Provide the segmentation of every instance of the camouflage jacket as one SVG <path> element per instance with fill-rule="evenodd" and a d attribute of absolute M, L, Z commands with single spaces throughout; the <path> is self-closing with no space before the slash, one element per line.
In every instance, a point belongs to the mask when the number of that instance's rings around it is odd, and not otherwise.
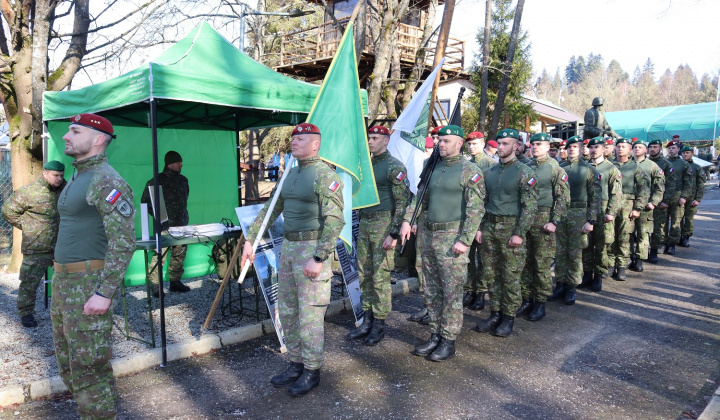
<path fill-rule="evenodd" d="M 656 164 L 651 160 L 646 158 L 639 162 L 636 161 L 638 165 L 650 178 L 650 187 L 651 185 L 649 203 L 656 207 L 662 202 L 666 183 L 664 173 L 657 164 Z"/>
<path fill-rule="evenodd" d="M 185 176 L 166 167 L 163 172 L 158 174 L 159 185 L 161 185 L 168 218 L 167 222 L 163 223 L 162 228 L 181 226 L 186 226 L 189 222 L 189 217 L 187 207 L 189 192 L 189 184 L 188 180 Z M 147 203 L 150 208 L 151 200 L 148 187 L 154 185 L 154 179 L 151 178 L 146 184 L 141 197 L 141 203 Z"/>
<path fill-rule="evenodd" d="M 555 225 L 559 224 L 562 217 L 566 212 L 570 202 L 570 193 L 567 174 L 559 165 L 555 159 L 547 157 L 542 159 L 533 158 L 529 166 L 535 173 L 538 180 L 538 204 L 540 204 L 540 198 L 546 188 L 550 189 L 550 194 L 552 197 L 552 202 L 550 219 Z M 549 172 L 549 179 L 545 179 L 546 172 Z M 548 171 L 546 166 L 552 168 Z"/>
<path fill-rule="evenodd" d="M 652 157 L 648 156 L 650 160 L 657 164 L 660 167 L 661 171 L 665 178 L 665 188 L 662 203 L 669 204 L 671 198 L 675 195 L 676 189 L 676 184 L 675 171 L 672 163 L 660 155 L 656 157 Z"/>
<path fill-rule="evenodd" d="M 689 162 L 693 170 L 695 177 L 695 183 L 694 194 L 687 200 L 695 200 L 699 202 L 701 201 L 704 195 L 705 189 L 705 184 L 707 180 L 707 176 L 705 170 L 697 164 L 693 162 Z"/>
<path fill-rule="evenodd" d="M 598 166 L 592 159 L 589 163 L 601 174 L 601 187 L 603 191 L 606 187 L 608 197 L 607 204 L 605 209 L 601 209 L 601 213 L 598 217 L 604 216 L 605 214 L 615 216 L 620 209 L 623 199 L 622 194 L 622 186 L 621 182 L 622 176 L 617 167 L 611 162 L 605 159 Z M 607 179 L 605 179 L 605 174 L 607 174 Z M 605 201 L 603 196 L 601 200 Z"/>
<path fill-rule="evenodd" d="M 476 164 L 481 170 L 484 173 L 497 163 L 493 158 L 488 155 L 482 150 L 478 155 L 470 157 L 470 161 Z"/>
<path fill-rule="evenodd" d="M 538 190 L 536 173 L 529 167 L 521 162 L 514 156 L 509 162 L 500 162 L 487 171 L 485 178 L 487 193 L 484 202 L 488 213 L 498 216 L 513 216 L 517 217 L 516 225 L 513 234 L 524 238 L 531 227 L 538 209 Z"/>
<path fill-rule="evenodd" d="M 678 156 L 667 158 L 673 166 L 676 179 L 676 188 L 675 195 L 684 198 L 688 199 L 693 195 L 694 191 L 695 177 L 693 169 L 690 164 Z"/>
<path fill-rule="evenodd" d="M 602 197 L 601 177 L 595 169 L 581 158 L 568 159 L 559 165 L 567 172 L 570 188 L 571 202 L 587 202 L 587 220 L 596 220 L 601 211 Z"/>
<path fill-rule="evenodd" d="M 325 260 L 334 250 L 338 237 L 345 223 L 343 214 L 344 204 L 342 191 L 344 187 L 339 176 L 331 169 L 329 165 L 316 156 L 305 159 L 298 159 L 298 166 L 290 169 L 284 183 L 293 183 L 292 178 L 297 178 L 300 170 L 311 166 L 315 166 L 315 175 L 312 189 L 315 194 L 320 205 L 319 213 L 322 229 L 317 245 L 313 255 Z M 252 242 L 258 234 L 263 220 L 269 209 L 270 201 L 268 201 L 257 216 L 247 235 L 247 240 Z M 272 210 L 268 225 L 271 226 L 286 206 L 283 193 L 286 187 L 284 184 L 275 206 Z M 272 192 L 271 197 L 275 195 L 277 184 Z"/>
<path fill-rule="evenodd" d="M 53 253 L 57 237 L 59 225 L 59 216 L 57 205 L 59 195 L 66 184 L 65 180 L 58 188 L 52 188 L 42 175 L 35 182 L 20 188 L 7 200 L 2 209 L 3 218 L 9 223 L 22 231 L 22 239 L 21 250 L 22 254 L 30 254 Z"/>
<path fill-rule="evenodd" d="M 370 212 L 386 210 L 392 211 L 392 215 L 384 235 L 386 236 L 398 233 L 403 220 L 412 193 L 409 188 L 409 181 L 407 177 L 407 171 L 403 163 L 391 155 L 388 151 L 372 157 L 373 171 L 380 201 L 378 205 L 373 206 L 359 210 L 361 217 L 364 212 Z"/>

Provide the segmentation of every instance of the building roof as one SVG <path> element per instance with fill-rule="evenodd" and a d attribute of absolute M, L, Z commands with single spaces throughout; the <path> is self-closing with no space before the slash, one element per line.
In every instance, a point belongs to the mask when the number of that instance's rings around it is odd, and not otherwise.
<path fill-rule="evenodd" d="M 548 117 L 559 122 L 574 121 L 583 121 L 583 117 L 578 116 L 567 110 L 547 100 L 529 96 L 527 95 L 522 95 L 524 99 L 532 104 L 534 111 L 542 116 Z"/>

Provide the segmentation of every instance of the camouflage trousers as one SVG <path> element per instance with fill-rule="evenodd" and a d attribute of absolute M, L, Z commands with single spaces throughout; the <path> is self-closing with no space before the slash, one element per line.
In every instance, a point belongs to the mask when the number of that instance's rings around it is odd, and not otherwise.
<path fill-rule="evenodd" d="M 53 254 L 24 254 L 19 274 L 20 285 L 18 290 L 17 311 L 17 315 L 21 317 L 27 315 L 35 314 L 35 306 L 38 286 L 43 282 L 47 272 L 47 268 L 53 264 Z"/>
<path fill-rule="evenodd" d="M 526 235 L 525 242 L 527 245 L 527 255 L 525 265 L 522 272 L 521 283 L 522 297 L 525 299 L 533 299 L 538 302 L 545 302 L 551 293 L 552 287 L 552 279 L 551 268 L 552 260 L 555 255 L 556 247 L 556 242 L 555 233 L 548 233 L 543 228 L 545 224 L 549 223 L 550 217 L 549 211 L 540 210 L 536 215 L 532 226 Z"/>
<path fill-rule="evenodd" d="M 385 319 L 392 308 L 392 291 L 390 279 L 390 272 L 393 268 L 394 249 L 384 250 L 382 246 L 385 239 L 388 226 L 388 219 L 370 219 L 361 217 L 357 242 L 358 268 L 362 298 L 362 307 L 364 311 L 372 310 L 374 318 Z"/>
<path fill-rule="evenodd" d="M 458 234 L 457 230 L 432 231 L 424 226 L 421 231 L 422 239 L 422 267 L 424 278 L 424 292 L 430 320 L 429 324 L 432 333 L 436 333 L 448 340 L 454 340 L 460 334 L 463 320 L 463 307 L 462 302 L 463 286 L 467 278 L 467 270 L 468 258 L 467 253 L 456 255 L 452 250 Z"/>
<path fill-rule="evenodd" d="M 613 222 L 615 240 L 611 248 L 610 262 L 610 266 L 617 267 L 627 267 L 630 261 L 631 249 L 630 237 L 633 233 L 635 228 L 635 222 L 629 218 L 633 205 L 633 200 L 623 199 Z"/>
<path fill-rule="evenodd" d="M 653 210 L 644 210 L 640 212 L 640 217 L 635 220 L 635 229 L 636 243 L 634 249 L 633 255 L 641 259 L 647 259 L 650 245 L 650 235 L 654 229 Z"/>
<path fill-rule="evenodd" d="M 526 258 L 526 240 L 521 246 L 514 248 L 509 247 L 508 243 L 517 225 L 517 218 L 497 216 L 487 215 L 482 226 L 482 245 L 481 249 L 484 279 L 489 289 L 489 301 L 491 311 L 499 311 L 506 315 L 514 316 L 522 301 L 520 281 Z"/>
<path fill-rule="evenodd" d="M 693 200 L 688 200 L 690 201 L 686 202 L 683 221 L 681 228 L 681 235 L 689 238 L 693 235 L 694 231 L 694 218 L 698 210 L 698 206 L 693 206 L 690 204 Z"/>
<path fill-rule="evenodd" d="M 614 241 L 614 223 L 606 223 L 604 219 L 606 213 L 603 210 L 598 216 L 595 223 L 593 231 L 588 234 L 588 247 L 583 250 L 582 254 L 583 266 L 583 270 L 587 272 L 593 272 L 597 274 L 603 274 L 608 272 L 609 260 L 608 252 Z M 606 202 L 603 202 L 603 209 L 606 209 Z"/>
<path fill-rule="evenodd" d="M 414 236 L 415 254 L 415 266 L 421 268 L 418 270 L 418 277 L 419 289 L 421 292 L 421 296 L 424 306 L 427 307 L 427 301 L 425 295 L 425 285 L 424 276 L 422 268 L 422 251 L 423 241 L 422 241 L 425 222 L 426 218 L 424 214 L 418 217 L 417 224 L 417 232 Z M 418 249 L 421 252 L 417 252 Z"/>
<path fill-rule="evenodd" d="M 484 280 L 483 273 L 483 268 L 481 254 L 481 245 L 474 240 L 469 249 L 468 277 L 464 287 L 464 292 L 477 293 L 485 293 L 488 291 L 488 287 Z"/>
<path fill-rule="evenodd" d="M 650 244 L 651 248 L 658 249 L 664 245 L 664 241 L 665 231 L 667 226 L 668 212 L 668 208 L 662 209 L 658 205 L 653 211 L 653 231 L 651 235 Z"/>
<path fill-rule="evenodd" d="M 675 245 L 679 242 L 681 234 L 681 225 L 685 210 L 685 206 L 679 204 L 680 195 L 677 195 L 669 201 L 667 224 L 669 225 L 669 233 L 664 233 L 664 243 L 675 244 Z"/>
<path fill-rule="evenodd" d="M 173 246 L 168 250 L 168 254 L 170 254 L 170 261 L 168 269 L 168 274 L 171 281 L 177 281 L 181 279 L 184 272 L 183 266 L 187 251 L 187 245 L 180 245 L 178 246 Z M 158 257 L 156 252 L 150 251 L 152 257 L 147 275 L 153 284 L 159 284 L 157 273 L 157 265 Z M 167 255 L 166 253 L 163 263 L 167 262 Z M 163 248 L 163 252 L 168 248 Z"/>
<path fill-rule="evenodd" d="M 84 304 L 93 295 L 102 270 L 85 272 L 68 274 L 55 272 L 52 283 L 52 302 L 50 311 L 53 329 L 53 338 L 60 376 L 72 394 L 78 406 L 77 410 L 82 419 L 103 419 L 116 417 L 116 393 L 112 367 L 110 363 L 112 356 L 112 315 L 115 301 L 104 315 L 83 315 Z"/>
<path fill-rule="evenodd" d="M 332 276 L 330 259 L 323 262 L 321 271 L 318 277 L 312 279 L 305 276 L 303 271 L 308 261 L 312 259 L 319 240 L 299 241 L 290 241 L 284 238 L 278 271 L 278 300 L 280 321 L 283 329 L 285 342 L 289 357 L 292 362 L 305 364 L 305 368 L 313 370 L 318 369 L 322 366 L 324 359 L 324 316 L 330 300 L 331 288 L 330 280 Z"/>
<path fill-rule="evenodd" d="M 588 235 L 582 232 L 582 228 L 587 220 L 587 211 L 585 207 L 580 208 L 570 207 L 562 218 L 556 232 L 556 243 L 555 272 L 557 282 L 565 283 L 571 285 L 576 285 L 581 283 L 583 271 L 582 262 L 582 250 L 586 248 L 589 242 Z"/>

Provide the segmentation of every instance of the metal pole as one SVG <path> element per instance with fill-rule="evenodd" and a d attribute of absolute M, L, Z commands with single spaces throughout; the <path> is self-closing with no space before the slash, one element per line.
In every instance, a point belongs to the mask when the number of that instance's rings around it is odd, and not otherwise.
<path fill-rule="evenodd" d="M 444 7 L 443 18 L 440 31 L 436 45 L 433 68 L 437 67 L 440 61 L 443 57 L 445 53 L 454 11 L 455 4 L 455 0 L 447 0 Z M 437 99 L 437 94 L 442 72 L 441 68 L 434 82 L 431 97 L 431 107 L 428 119 L 428 131 L 430 131 L 435 110 L 435 102 Z"/>
<path fill-rule="evenodd" d="M 245 17 L 247 16 L 246 11 L 246 5 L 242 3 L 241 7 L 240 20 L 240 43 L 239 48 L 241 52 L 244 52 L 245 34 Z"/>
<path fill-rule="evenodd" d="M 238 199 L 238 206 L 241 207 L 243 206 L 242 199 L 242 171 L 240 165 L 241 159 L 240 146 L 241 148 L 240 137 L 239 118 L 238 114 L 234 114 L 235 120 L 236 144 L 236 155 L 237 177 Z"/>
<path fill-rule="evenodd" d="M 159 283 L 160 311 L 161 345 L 162 360 L 161 367 L 167 366 L 166 337 L 166 330 L 164 304 L 163 267 L 163 259 L 161 243 L 161 235 L 162 231 L 161 222 L 159 180 L 158 146 L 157 125 L 157 104 L 156 99 L 152 98 L 150 102 L 151 123 L 152 137 L 153 161 L 154 192 L 153 190 L 154 200 L 153 213 L 155 237 L 155 252 L 158 257 L 156 266 Z"/>

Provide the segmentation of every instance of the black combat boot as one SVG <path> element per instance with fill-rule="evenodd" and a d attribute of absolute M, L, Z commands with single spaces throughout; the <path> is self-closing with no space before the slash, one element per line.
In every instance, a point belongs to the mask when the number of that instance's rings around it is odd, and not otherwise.
<path fill-rule="evenodd" d="M 585 271 L 584 270 L 582 279 L 581 284 L 576 287 L 581 289 L 589 287 L 592 282 L 593 278 L 593 272 L 591 271 Z"/>
<path fill-rule="evenodd" d="M 152 284 L 151 287 L 153 297 L 158 298 L 159 298 L 160 290 L 159 285 L 155 284 Z"/>
<path fill-rule="evenodd" d="M 594 292 L 600 292 L 602 289 L 603 274 L 597 273 L 593 276 L 593 280 L 591 284 L 590 285 L 590 289 Z"/>
<path fill-rule="evenodd" d="M 686 248 L 690 246 L 689 241 L 689 237 L 685 236 L 681 236 L 681 239 L 678 245 L 682 247 L 686 247 Z"/>
<path fill-rule="evenodd" d="M 407 320 L 413 322 L 419 322 L 428 314 L 427 309 L 424 305 L 420 310 L 412 314 Z"/>
<path fill-rule="evenodd" d="M 666 254 L 671 255 L 675 255 L 676 253 L 675 244 L 668 244 Z"/>
<path fill-rule="evenodd" d="M 512 333 L 514 322 L 514 317 L 508 315 L 502 314 L 502 320 L 498 327 L 497 327 L 493 333 L 493 335 L 500 337 L 508 337 Z"/>
<path fill-rule="evenodd" d="M 532 311 L 533 306 L 532 301 L 529 297 L 528 299 L 523 299 L 521 305 L 517 311 L 515 315 L 517 317 L 521 317 L 528 314 Z"/>
<path fill-rule="evenodd" d="M 561 282 L 557 282 L 554 290 L 552 294 L 548 299 L 550 301 L 556 300 L 561 298 L 565 296 L 567 286 L 566 284 Z"/>
<path fill-rule="evenodd" d="M 564 299 L 564 303 L 567 305 L 571 305 L 575 304 L 576 298 L 576 286 L 572 285 L 568 285 L 566 291 L 566 293 Z"/>
<path fill-rule="evenodd" d="M 493 331 L 499 325 L 501 321 L 500 312 L 498 311 L 491 311 L 490 315 L 488 319 L 478 324 L 473 329 L 478 332 L 487 333 Z"/>
<path fill-rule="evenodd" d="M 346 336 L 347 339 L 357 339 L 367 337 L 373 327 L 373 323 L 374 319 L 372 310 L 367 310 L 369 311 L 365 311 L 361 325 L 354 329 L 349 332 Z"/>
<path fill-rule="evenodd" d="M 638 257 L 636 257 L 634 267 L 631 267 L 632 270 L 638 272 L 643 272 L 644 270 L 643 264 L 642 260 Z"/>
<path fill-rule="evenodd" d="M 475 299 L 470 307 L 471 310 L 480 311 L 484 309 L 486 305 L 485 294 L 484 292 L 480 292 L 476 294 L 476 298 Z"/>
<path fill-rule="evenodd" d="M 368 346 L 372 346 L 376 345 L 384 338 L 385 332 L 385 319 L 374 319 L 371 331 L 363 343 Z"/>
<path fill-rule="evenodd" d="M 33 314 L 30 314 L 22 316 L 20 321 L 22 326 L 28 328 L 33 328 L 38 326 L 38 324 L 36 320 L 35 319 Z"/>
<path fill-rule="evenodd" d="M 618 266 L 616 279 L 619 281 L 625 281 L 627 280 L 626 269 L 623 267 L 619 267 Z"/>
<path fill-rule="evenodd" d="M 532 311 L 528 317 L 529 322 L 530 321 L 538 321 L 545 317 L 546 314 L 545 309 L 545 302 L 541 302 L 535 301 L 533 307 Z"/>
<path fill-rule="evenodd" d="M 299 379 L 298 379 L 289 387 L 288 392 L 291 396 L 296 397 L 302 396 L 306 394 L 319 385 L 320 379 L 320 369 L 310 370 L 306 368 Z"/>
<path fill-rule="evenodd" d="M 471 292 L 465 292 L 463 296 L 463 307 L 467 307 L 471 305 L 475 298 L 475 294 Z"/>
<path fill-rule="evenodd" d="M 669 254 L 669 249 L 670 245 L 669 243 L 665 243 L 664 245 L 664 249 L 663 254 Z"/>
<path fill-rule="evenodd" d="M 629 269 L 635 271 L 636 264 L 637 258 L 635 255 L 631 255 L 631 257 L 629 265 L 626 267 Z"/>
<path fill-rule="evenodd" d="M 415 347 L 411 354 L 419 356 L 426 356 L 433 352 L 438 346 L 440 342 L 441 338 L 439 334 L 432 333 L 428 341 Z"/>
<path fill-rule="evenodd" d="M 304 369 L 303 363 L 299 363 L 291 362 L 291 365 L 282 374 L 272 377 L 270 381 L 273 386 L 278 387 L 286 386 L 291 384 L 301 377 L 303 373 Z"/>
<path fill-rule="evenodd" d="M 652 248 L 651 247 L 649 254 L 648 262 L 652 264 L 657 264 L 659 260 L 658 257 L 658 249 Z"/>
<path fill-rule="evenodd" d="M 441 337 L 441 341 L 428 358 L 433 361 L 438 362 L 444 361 L 455 356 L 455 340 L 449 340 Z"/>
<path fill-rule="evenodd" d="M 189 291 L 191 290 L 188 286 L 184 284 L 179 280 L 174 280 L 176 281 L 170 281 L 169 291 L 172 292 L 184 293 Z"/>

